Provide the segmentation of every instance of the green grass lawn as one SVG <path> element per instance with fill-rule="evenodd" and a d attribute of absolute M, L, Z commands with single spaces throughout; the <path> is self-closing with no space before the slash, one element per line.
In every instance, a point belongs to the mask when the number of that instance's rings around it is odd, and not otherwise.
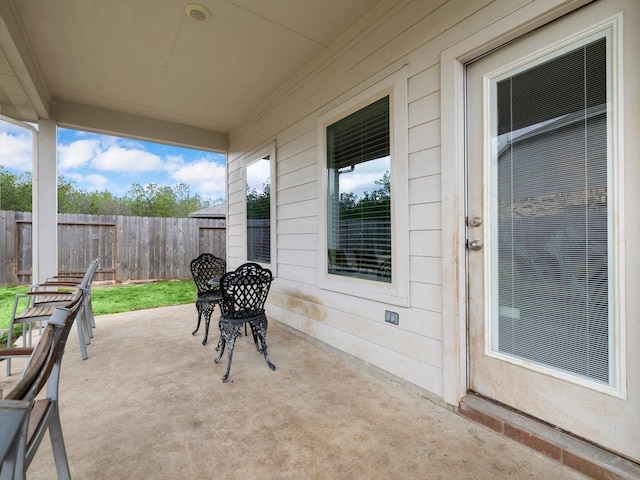
<path fill-rule="evenodd" d="M 151 308 L 191 303 L 195 303 L 196 288 L 192 280 L 176 280 L 151 283 L 108 286 L 93 286 L 92 291 L 92 303 L 95 315 L 99 315 Z M 15 294 L 27 291 L 29 287 L 23 286 L 16 287 L 0 287 L 0 329 L 7 329 L 11 315 Z"/>

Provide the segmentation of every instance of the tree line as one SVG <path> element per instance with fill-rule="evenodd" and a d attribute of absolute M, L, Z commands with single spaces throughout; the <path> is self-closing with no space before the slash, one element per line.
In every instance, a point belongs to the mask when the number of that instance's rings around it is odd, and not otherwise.
<path fill-rule="evenodd" d="M 105 215 L 116 215 L 184 218 L 190 213 L 211 206 L 211 202 L 192 192 L 187 184 L 181 183 L 171 187 L 151 183 L 144 186 L 134 182 L 123 197 L 118 197 L 107 191 L 93 192 L 82 190 L 72 181 L 59 175 L 57 189 L 58 213 Z M 32 212 L 32 176 L 30 172 L 15 174 L 0 165 L 0 210 L 10 210 L 26 212 Z"/>
<path fill-rule="evenodd" d="M 391 189 L 390 174 L 387 170 L 380 179 L 373 182 L 379 187 L 371 191 L 364 191 L 361 195 L 351 192 L 341 192 L 339 198 L 340 220 L 363 219 L 386 219 L 390 218 L 391 198 Z M 261 192 L 247 185 L 247 219 L 268 219 L 270 211 L 270 184 L 268 181 L 263 184 Z"/>
<path fill-rule="evenodd" d="M 247 219 L 270 219 L 270 183 L 268 179 L 267 182 L 263 183 L 262 190 L 258 192 L 255 188 L 251 188 L 247 184 L 246 204 L 247 202 Z"/>
<path fill-rule="evenodd" d="M 389 219 L 391 212 L 391 185 L 389 171 L 383 173 L 382 179 L 374 181 L 378 188 L 370 192 L 365 191 L 359 196 L 352 192 L 348 193 L 342 192 L 339 198 L 340 216 L 341 220 L 362 219 L 372 220 L 377 219 Z"/>

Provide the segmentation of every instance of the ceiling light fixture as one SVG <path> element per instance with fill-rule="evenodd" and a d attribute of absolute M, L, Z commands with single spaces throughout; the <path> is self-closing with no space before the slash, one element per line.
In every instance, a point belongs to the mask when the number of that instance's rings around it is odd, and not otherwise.
<path fill-rule="evenodd" d="M 211 15 L 208 9 L 203 6 L 198 4 L 193 3 L 189 4 L 185 8 L 185 12 L 188 17 L 193 20 L 201 23 L 207 21 Z"/>

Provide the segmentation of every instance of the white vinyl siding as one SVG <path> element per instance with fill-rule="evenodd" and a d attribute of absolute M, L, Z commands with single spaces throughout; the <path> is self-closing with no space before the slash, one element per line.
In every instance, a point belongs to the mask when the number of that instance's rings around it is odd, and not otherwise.
<path fill-rule="evenodd" d="M 449 341 L 461 348 L 457 316 L 443 320 L 444 300 L 457 305 L 456 291 L 443 291 L 444 271 L 451 279 L 452 265 L 443 264 L 442 172 L 443 159 L 441 150 L 440 59 L 444 50 L 483 29 L 490 30 L 495 20 L 514 14 L 523 23 L 544 9 L 527 13 L 526 7 L 541 2 L 526 0 L 476 0 L 472 9 L 466 1 L 425 2 L 421 0 L 398 2 L 389 0 L 383 2 L 348 35 L 330 48 L 279 90 L 249 122 L 230 134 L 229 169 L 230 212 L 236 212 L 234 192 L 243 190 L 245 185 L 233 185 L 241 179 L 234 174 L 256 143 L 277 140 L 277 224 L 278 278 L 273 284 L 268 303 L 268 313 L 278 320 L 422 388 L 435 398 L 445 398 L 455 403 L 464 374 L 460 374 L 459 350 L 444 350 L 443 341 Z M 371 290 L 369 282 L 358 281 L 346 288 L 328 288 L 323 279 L 326 252 L 321 248 L 325 225 L 323 214 L 324 190 L 320 186 L 318 119 L 385 81 L 396 72 L 403 72 L 405 89 L 403 126 L 405 178 L 394 185 L 395 210 L 403 218 L 404 226 L 393 230 L 404 244 L 393 280 L 401 283 L 399 292 Z M 241 263 L 244 253 L 242 241 L 233 228 L 238 221 L 230 214 L 229 259 L 231 266 Z M 399 326 L 384 323 L 384 310 L 399 312 Z M 561 1 L 549 2 L 548 10 Z M 446 367 L 455 375 L 444 375 Z"/>

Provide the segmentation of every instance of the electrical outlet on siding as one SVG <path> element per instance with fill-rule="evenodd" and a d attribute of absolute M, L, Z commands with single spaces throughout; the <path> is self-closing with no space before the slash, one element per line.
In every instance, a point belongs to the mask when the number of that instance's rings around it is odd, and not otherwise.
<path fill-rule="evenodd" d="M 385 322 L 386 322 L 397 325 L 399 324 L 399 313 L 386 310 L 385 311 Z"/>

